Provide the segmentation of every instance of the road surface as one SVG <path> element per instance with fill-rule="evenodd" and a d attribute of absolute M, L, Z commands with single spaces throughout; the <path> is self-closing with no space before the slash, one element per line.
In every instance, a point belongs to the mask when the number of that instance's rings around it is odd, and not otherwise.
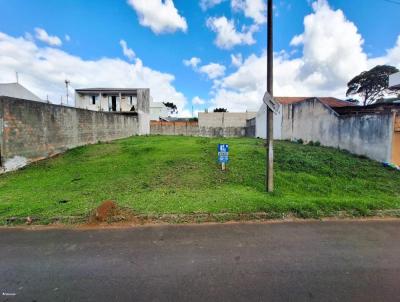
<path fill-rule="evenodd" d="M 87 230 L 51 229 L 37 231 L 16 229 L 0 229 L 0 301 L 231 301 L 400 301 L 400 221 L 384 221 L 354 222 L 343 221 L 339 222 L 312 222 L 265 224 L 238 224 L 183 226 L 160 226 L 114 229 L 91 229 Z"/>

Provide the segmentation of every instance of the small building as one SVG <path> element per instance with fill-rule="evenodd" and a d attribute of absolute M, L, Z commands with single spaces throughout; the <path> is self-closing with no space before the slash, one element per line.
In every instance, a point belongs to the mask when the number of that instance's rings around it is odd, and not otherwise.
<path fill-rule="evenodd" d="M 149 104 L 150 96 L 150 89 L 121 88 L 88 88 L 84 89 L 75 89 L 75 106 L 78 108 L 96 111 L 117 112 L 138 112 L 138 104 L 143 102 Z"/>
<path fill-rule="evenodd" d="M 389 80 L 389 88 L 395 88 L 400 89 L 400 72 L 390 75 Z"/>
<path fill-rule="evenodd" d="M 153 120 L 160 120 L 160 118 L 167 118 L 170 112 L 166 106 L 161 102 L 155 102 L 151 101 L 150 104 L 150 119 Z"/>
<path fill-rule="evenodd" d="M 120 88 L 87 88 L 85 89 L 75 89 L 75 106 L 78 108 L 96 111 L 125 114 L 137 114 L 139 117 L 139 133 L 144 134 L 150 134 L 150 89 Z"/>
<path fill-rule="evenodd" d="M 354 154 L 366 156 L 379 162 L 390 162 L 400 165 L 400 104 L 380 103 L 368 106 L 358 106 L 352 103 L 332 98 L 276 98 L 280 104 L 280 111 L 275 117 L 277 122 L 273 124 L 281 130 L 278 138 L 274 130 L 274 138 L 285 140 L 320 143 L 321 145 L 346 150 Z M 262 123 L 263 128 L 267 127 Z"/>
<path fill-rule="evenodd" d="M 45 102 L 29 90 L 20 84 L 18 83 L 3 83 L 5 84 L 0 84 L 0 96 L 9 97 L 26 100 L 38 102 Z"/>
<path fill-rule="evenodd" d="M 275 99 L 279 104 L 279 108 L 278 112 L 274 116 L 274 139 L 282 139 L 283 114 L 285 113 L 288 114 L 287 111 L 290 105 L 297 104 L 309 99 L 313 99 L 313 97 L 275 97 Z M 256 122 L 256 137 L 262 138 L 266 139 L 267 133 L 266 112 L 267 108 L 265 104 L 263 104 L 257 113 Z M 317 99 L 323 104 L 331 108 L 350 106 L 355 104 L 335 98 L 331 97 L 318 97 Z"/>

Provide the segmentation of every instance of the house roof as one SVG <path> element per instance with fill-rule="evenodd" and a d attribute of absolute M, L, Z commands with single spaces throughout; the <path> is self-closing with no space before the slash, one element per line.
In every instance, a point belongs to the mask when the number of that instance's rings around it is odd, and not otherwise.
<path fill-rule="evenodd" d="M 341 115 L 363 114 L 374 114 L 385 113 L 400 112 L 400 103 L 394 102 L 392 103 L 376 103 L 371 105 L 365 106 L 353 106 L 336 108 L 335 111 Z"/>
<path fill-rule="evenodd" d="M 4 96 L 21 99 L 32 101 L 43 102 L 43 100 L 41 99 L 22 85 L 18 83 L 7 83 L 5 84 L 0 84 L 0 96 Z"/>
<path fill-rule="evenodd" d="M 83 89 L 78 89 L 74 90 L 78 93 L 82 93 L 84 94 L 91 93 L 122 93 L 126 94 L 129 93 L 136 94 L 139 89 L 142 89 L 140 88 L 81 88 Z"/>
<path fill-rule="evenodd" d="M 322 103 L 332 108 L 342 107 L 355 106 L 355 104 L 350 102 L 341 100 L 337 98 L 331 97 L 275 97 L 275 98 L 280 104 L 284 105 L 288 105 L 303 102 L 303 101 L 315 98 L 319 99 Z"/>

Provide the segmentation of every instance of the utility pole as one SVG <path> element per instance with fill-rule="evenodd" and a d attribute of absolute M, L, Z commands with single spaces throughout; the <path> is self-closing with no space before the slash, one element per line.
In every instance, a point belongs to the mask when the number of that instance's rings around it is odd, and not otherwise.
<path fill-rule="evenodd" d="M 65 81 L 66 87 L 66 93 L 67 105 L 68 107 L 69 101 L 69 90 L 68 88 L 70 87 L 68 87 L 70 83 L 70 81 L 66 79 Z"/>
<path fill-rule="evenodd" d="M 19 84 L 19 73 L 17 72 L 15 72 L 16 76 L 16 83 Z"/>
<path fill-rule="evenodd" d="M 267 121 L 267 141 L 266 148 L 267 146 L 266 171 L 266 188 L 267 192 L 274 192 L 274 161 L 273 138 L 273 123 L 274 113 L 272 109 L 267 105 L 267 111 L 266 115 Z M 268 28 L 267 33 L 267 91 L 273 99 L 273 0 L 268 0 L 268 11 L 267 24 Z"/>

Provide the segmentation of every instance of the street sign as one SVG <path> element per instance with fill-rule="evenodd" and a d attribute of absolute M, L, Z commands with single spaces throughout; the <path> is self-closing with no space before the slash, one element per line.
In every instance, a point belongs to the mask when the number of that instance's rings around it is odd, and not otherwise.
<path fill-rule="evenodd" d="M 268 92 L 266 92 L 263 98 L 263 102 L 268 106 L 266 107 L 270 108 L 276 115 L 279 111 L 279 105 L 271 96 Z"/>
<path fill-rule="evenodd" d="M 229 145 L 227 144 L 219 144 L 218 147 L 218 159 L 219 163 L 224 164 L 228 162 L 229 160 Z"/>

